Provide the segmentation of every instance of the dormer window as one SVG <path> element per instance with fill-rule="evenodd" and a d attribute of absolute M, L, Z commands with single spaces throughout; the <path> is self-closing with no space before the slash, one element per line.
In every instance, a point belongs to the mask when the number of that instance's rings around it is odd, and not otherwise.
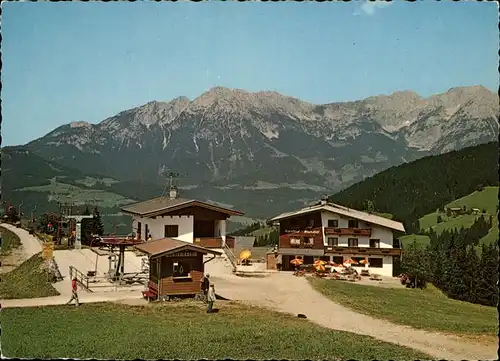
<path fill-rule="evenodd" d="M 359 224 L 358 220 L 354 219 L 350 219 L 349 221 L 348 219 L 348 228 L 359 228 Z"/>
<path fill-rule="evenodd" d="M 334 228 L 338 228 L 338 220 L 336 219 L 329 219 L 328 222 L 328 227 Z"/>

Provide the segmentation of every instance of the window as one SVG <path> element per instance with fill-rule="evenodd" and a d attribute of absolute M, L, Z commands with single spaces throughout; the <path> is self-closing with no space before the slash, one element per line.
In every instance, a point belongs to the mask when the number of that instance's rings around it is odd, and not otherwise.
<path fill-rule="evenodd" d="M 393 239 L 393 248 L 401 248 L 399 239 Z"/>
<path fill-rule="evenodd" d="M 356 238 L 348 238 L 348 246 L 351 247 L 358 247 L 358 239 Z"/>
<path fill-rule="evenodd" d="M 314 225 L 314 219 L 309 219 L 308 222 L 309 227 L 311 227 L 311 229 Z"/>
<path fill-rule="evenodd" d="M 336 219 L 329 219 L 328 222 L 328 227 L 337 228 L 338 228 L 338 220 Z"/>
<path fill-rule="evenodd" d="M 336 237 L 328 237 L 327 240 L 327 245 L 330 246 L 338 246 L 338 238 Z"/>
<path fill-rule="evenodd" d="M 145 233 L 144 237 L 145 236 L 144 238 L 146 241 L 149 235 L 149 233 L 148 224 L 145 224 Z"/>
<path fill-rule="evenodd" d="M 140 222 L 138 222 L 137 229 L 137 233 L 140 238 L 142 238 L 141 234 L 142 230 L 142 223 Z"/>
<path fill-rule="evenodd" d="M 370 239 L 369 243 L 370 248 L 380 248 L 380 239 Z"/>
<path fill-rule="evenodd" d="M 164 237 L 173 238 L 175 238 L 179 236 L 178 227 L 178 225 L 165 225 L 164 228 Z"/>
<path fill-rule="evenodd" d="M 174 261 L 173 264 L 173 277 L 185 277 L 189 276 L 189 273 L 191 269 L 191 265 L 189 262 L 185 261 Z"/>
<path fill-rule="evenodd" d="M 348 227 L 351 228 L 358 228 L 359 224 L 358 220 L 354 220 L 350 219 L 352 220 L 348 220 Z"/>
<path fill-rule="evenodd" d="M 358 263 L 366 258 L 364 257 L 352 257 L 353 260 L 357 262 L 357 264 L 352 264 L 353 267 L 360 267 L 364 268 L 366 266 L 363 264 Z"/>
<path fill-rule="evenodd" d="M 336 263 L 337 264 L 343 264 L 344 260 L 342 256 L 336 256 L 332 257 L 332 262 Z"/>
<path fill-rule="evenodd" d="M 372 268 L 383 268 L 383 259 L 381 258 L 370 258 L 368 259 L 369 263 L 369 267 Z"/>

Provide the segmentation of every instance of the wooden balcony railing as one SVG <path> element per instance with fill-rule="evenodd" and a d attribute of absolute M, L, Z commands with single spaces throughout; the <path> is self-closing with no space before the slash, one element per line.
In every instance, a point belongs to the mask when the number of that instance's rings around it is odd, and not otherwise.
<path fill-rule="evenodd" d="M 222 248 L 222 237 L 194 237 L 194 244 L 202 247 L 209 248 Z M 230 248 L 234 248 L 235 238 L 231 236 L 226 236 L 226 245 Z"/>
<path fill-rule="evenodd" d="M 340 236 L 344 235 L 365 236 L 371 237 L 371 229 L 369 228 L 345 228 L 329 227 L 325 227 L 325 235 L 335 235 Z"/>
<path fill-rule="evenodd" d="M 314 244 L 312 243 L 299 243 L 301 244 L 294 243 L 290 243 L 289 246 L 291 248 L 314 248 Z"/>
<path fill-rule="evenodd" d="M 398 256 L 402 254 L 402 250 L 398 248 L 382 248 L 360 247 L 353 247 L 331 246 L 325 246 L 325 253 L 331 254 L 334 253 L 346 254 L 367 255 L 379 255 L 394 256 Z"/>

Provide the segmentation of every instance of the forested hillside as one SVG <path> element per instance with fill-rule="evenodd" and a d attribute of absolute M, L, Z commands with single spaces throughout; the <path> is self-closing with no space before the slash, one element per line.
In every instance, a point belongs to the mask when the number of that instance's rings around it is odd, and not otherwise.
<path fill-rule="evenodd" d="M 391 168 L 352 186 L 330 197 L 331 201 L 357 209 L 367 209 L 369 204 L 373 204 L 374 211 L 391 213 L 395 219 L 403 222 L 408 233 L 419 232 L 414 221 L 454 200 L 472 193 L 479 188 L 498 185 L 498 142 L 491 142 L 482 145 L 466 148 L 441 155 L 425 157 L 416 161 Z"/>

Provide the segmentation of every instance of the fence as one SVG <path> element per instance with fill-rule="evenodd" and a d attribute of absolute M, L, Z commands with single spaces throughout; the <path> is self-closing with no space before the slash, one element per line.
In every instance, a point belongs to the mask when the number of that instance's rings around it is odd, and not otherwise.
<path fill-rule="evenodd" d="M 88 292 L 92 292 L 89 288 L 89 278 L 83 273 L 77 269 L 72 266 L 69 266 L 69 272 L 70 278 L 72 281 L 75 277 L 78 283 L 78 284 Z"/>

